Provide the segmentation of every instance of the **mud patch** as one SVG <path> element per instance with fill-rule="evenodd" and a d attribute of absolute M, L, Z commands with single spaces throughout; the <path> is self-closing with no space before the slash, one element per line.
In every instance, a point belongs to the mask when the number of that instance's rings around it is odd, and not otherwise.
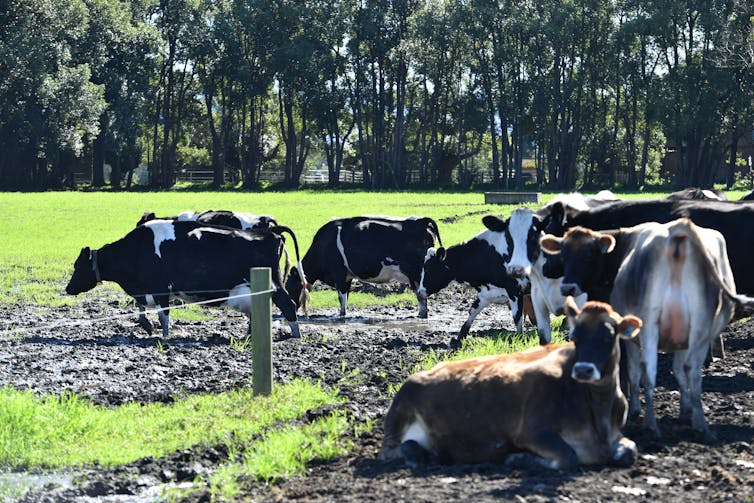
<path fill-rule="evenodd" d="M 669 357 L 661 356 L 655 404 L 664 438 L 658 442 L 644 432 L 639 421 L 630 420 L 625 433 L 639 444 L 641 458 L 629 469 L 590 468 L 567 473 L 490 464 L 481 465 L 429 466 L 412 471 L 398 463 L 382 464 L 375 459 L 382 440 L 381 426 L 355 439 L 356 449 L 341 459 L 311 467 L 306 475 L 272 484 L 252 483 L 245 498 L 263 501 L 284 500 L 328 501 L 465 500 L 486 501 L 521 498 L 530 501 L 575 500 L 748 501 L 754 493 L 754 321 L 733 324 L 726 333 L 727 359 L 713 362 L 705 371 L 703 400 L 708 421 L 721 440 L 717 446 L 704 445 L 687 424 L 677 422 L 678 394 Z M 244 338 L 248 324 L 244 315 L 222 310 L 210 311 L 207 321 L 173 321 L 168 341 L 146 336 L 135 323 L 136 312 L 125 305 L 104 302 L 40 312 L 29 306 L 0 309 L 0 316 L 15 329 L 0 335 L 0 383 L 40 393 L 73 392 L 87 396 L 95 403 L 111 406 L 127 402 L 169 402 L 184 394 L 222 391 L 251 386 L 251 352 L 234 350 L 230 338 Z M 286 323 L 276 323 L 273 346 L 275 380 L 280 383 L 307 376 L 339 388 L 348 402 L 343 406 L 354 421 L 376 420 L 378 426 L 390 403 L 389 388 L 402 382 L 429 349 L 442 353 L 465 320 L 473 295 L 458 286 L 430 299 L 430 319 L 417 320 L 415 306 L 350 309 L 347 323 L 333 316 L 337 310 L 317 310 L 302 323 L 302 339 L 290 339 Z M 24 501 L 141 501 L 159 498 L 168 483 L 187 492 L 196 478 L 201 478 L 228 459 L 222 445 L 191 449 L 159 459 L 144 459 L 111 469 L 89 468 L 75 474 L 72 486 L 40 486 L 25 495 Z M 492 305 L 476 321 L 471 334 L 499 328 L 514 329 L 508 310 Z M 65 319 L 78 320 L 133 312 L 133 316 L 102 323 L 29 332 L 25 330 Z M 209 501 L 209 490 L 200 487 L 185 498 L 196 501 Z"/>

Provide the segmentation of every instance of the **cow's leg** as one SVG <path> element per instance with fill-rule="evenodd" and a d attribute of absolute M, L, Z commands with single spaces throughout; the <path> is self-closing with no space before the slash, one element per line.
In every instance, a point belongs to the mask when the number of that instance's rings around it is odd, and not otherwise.
<path fill-rule="evenodd" d="M 548 429 L 541 428 L 530 435 L 521 446 L 530 451 L 547 460 L 546 466 L 552 469 L 556 469 L 568 471 L 574 469 L 578 466 L 579 462 L 578 456 L 571 446 L 562 439 L 562 437 L 555 432 Z"/>
<path fill-rule="evenodd" d="M 633 465 L 638 456 L 638 451 L 635 443 L 626 437 L 621 437 L 616 443 L 609 463 L 614 466 L 627 467 Z"/>
<path fill-rule="evenodd" d="M 283 287 L 278 286 L 271 296 L 271 299 L 274 304 L 281 312 L 289 324 L 291 331 L 293 337 L 298 338 L 301 336 L 300 330 L 296 314 L 296 304 L 290 297 Z"/>
<path fill-rule="evenodd" d="M 690 391 L 690 385 L 686 367 L 687 354 L 687 350 L 676 351 L 673 357 L 673 373 L 678 383 L 680 396 L 680 401 L 679 420 L 685 420 L 689 418 L 691 412 Z"/>
<path fill-rule="evenodd" d="M 536 320 L 540 344 L 550 344 L 551 339 L 550 312 L 544 297 L 544 293 L 537 283 L 539 282 L 532 282 L 531 298 Z"/>
<path fill-rule="evenodd" d="M 480 295 L 479 294 L 473 302 L 469 311 L 469 315 L 467 319 L 462 326 L 459 332 L 458 339 L 459 342 L 469 334 L 470 328 L 472 324 L 475 319 L 488 304 L 488 300 Z"/>
<path fill-rule="evenodd" d="M 352 280 L 346 280 L 337 283 L 336 288 L 338 292 L 340 306 L 340 311 L 339 315 L 342 317 L 346 316 L 346 311 L 349 293 L 351 288 Z"/>
<path fill-rule="evenodd" d="M 428 318 L 428 296 L 424 293 L 419 292 L 417 286 L 414 290 L 417 300 L 419 308 L 418 317 L 422 319 Z"/>
<path fill-rule="evenodd" d="M 712 338 L 710 346 L 710 355 L 711 359 L 716 358 L 725 358 L 724 343 L 722 333 L 716 337 Z"/>
<path fill-rule="evenodd" d="M 644 391 L 645 405 L 645 409 L 644 426 L 654 434 L 656 438 L 660 438 L 661 434 L 656 419 L 654 407 L 654 393 L 656 382 L 658 351 L 658 343 L 655 330 L 648 334 L 643 334 L 647 337 L 641 339 L 641 363 L 645 385 Z"/>
<path fill-rule="evenodd" d="M 512 315 L 516 328 L 516 333 L 519 334 L 523 333 L 524 309 L 524 295 L 520 293 L 517 297 L 510 298 L 509 303 L 511 310 Z"/>
<path fill-rule="evenodd" d="M 138 307 L 139 311 L 139 315 L 138 319 L 137 324 L 147 332 L 147 334 L 151 336 L 153 332 L 153 326 L 146 316 L 145 311 L 145 307 L 139 303 Z"/>
<path fill-rule="evenodd" d="M 163 297 L 161 298 L 156 298 L 157 308 L 157 313 L 161 324 L 163 337 L 167 339 L 169 335 L 169 297 Z"/>
<path fill-rule="evenodd" d="M 693 428 L 704 435 L 704 441 L 708 443 L 716 443 L 717 437 L 710 429 L 705 419 L 701 400 L 702 384 L 702 367 L 707 350 L 709 345 L 709 341 L 700 340 L 700 343 L 686 352 L 687 356 L 684 366 L 689 384 L 689 398 L 691 409 L 691 423 Z"/>
<path fill-rule="evenodd" d="M 634 416 L 639 414 L 641 409 L 640 396 L 640 386 L 642 373 L 641 364 L 641 350 L 638 344 L 632 341 L 626 341 L 625 347 L 626 351 L 626 358 L 628 370 L 628 380 L 627 387 L 629 390 L 628 402 L 629 400 L 629 415 Z"/>

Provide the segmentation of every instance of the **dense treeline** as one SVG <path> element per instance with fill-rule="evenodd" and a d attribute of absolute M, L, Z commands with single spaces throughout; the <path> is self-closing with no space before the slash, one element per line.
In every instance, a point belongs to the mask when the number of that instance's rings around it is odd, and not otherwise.
<path fill-rule="evenodd" d="M 658 166 L 667 150 L 675 151 L 672 179 L 678 185 L 708 185 L 725 168 L 731 183 L 740 140 L 751 134 L 754 121 L 754 3 L 750 0 L 677 1 L 673 0 L 496 0 L 0 0 L 0 187 L 38 189 L 73 185 L 73 172 L 92 172 L 91 185 L 104 186 L 104 163 L 112 165 L 111 185 L 127 185 L 136 166 L 148 165 L 151 186 L 172 187 L 179 168 L 205 166 L 214 172 L 214 185 L 222 185 L 229 174 L 246 188 L 258 185 L 262 173 L 279 172 L 286 184 L 297 185 L 306 167 L 325 165 L 333 183 L 344 169 L 361 172 L 367 188 L 479 183 L 486 172 L 497 186 L 521 186 L 525 158 L 534 158 L 540 185 L 567 190 L 578 183 L 638 187 L 668 176 Z"/>

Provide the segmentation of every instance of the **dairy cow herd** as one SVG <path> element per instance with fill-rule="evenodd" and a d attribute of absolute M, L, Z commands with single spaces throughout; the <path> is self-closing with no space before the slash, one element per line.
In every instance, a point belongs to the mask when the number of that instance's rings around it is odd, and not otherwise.
<path fill-rule="evenodd" d="M 272 271 L 272 300 L 290 325 L 293 336 L 300 336 L 296 311 L 306 308 L 310 285 L 318 280 L 338 291 L 341 316 L 345 316 L 352 280 L 381 283 L 395 280 L 408 285 L 417 296 L 420 318 L 428 315 L 427 299 L 454 281 L 473 287 L 478 293 L 453 345 L 468 334 L 475 317 L 490 303 L 508 303 L 518 332 L 523 329 L 524 300 L 530 295 L 541 346 L 524 352 L 448 362 L 409 377 L 395 396 L 384 422 L 383 460 L 405 459 L 406 464 L 501 461 L 522 456 L 553 469 L 571 469 L 581 464 L 631 465 L 637 457 L 636 445 L 621 433 L 628 413 L 639 413 L 641 387 L 644 394 L 644 426 L 660 438 L 653 402 L 658 352 L 673 352 L 673 372 L 680 389 L 680 412 L 709 443 L 716 437 L 705 421 L 701 398 L 702 367 L 709 353 L 724 354 L 720 334 L 732 319 L 753 310 L 754 272 L 748 265 L 754 245 L 754 204 L 746 201 L 728 202 L 720 192 L 688 188 L 665 199 L 620 200 L 607 190 L 588 197 L 577 193 L 562 195 L 540 209 L 518 208 L 506 219 L 490 215 L 481 219 L 485 229 L 465 242 L 444 248 L 437 223 L 430 217 L 400 218 L 368 215 L 330 220 L 319 229 L 302 259 L 294 232 L 271 217 L 228 211 L 187 212 L 163 219 L 146 212 L 132 230 L 119 240 L 97 249 L 82 248 L 66 291 L 72 295 L 93 289 L 100 281 L 116 281 L 142 308 L 139 323 L 151 333 L 152 328 L 142 309 L 156 306 L 164 337 L 168 336 L 170 301 L 174 298 L 227 306 L 250 315 L 249 269 L 268 266 Z M 569 343 L 551 344 L 550 314 L 566 314 L 569 326 Z M 291 268 L 284 235 L 291 235 L 297 261 Z"/>

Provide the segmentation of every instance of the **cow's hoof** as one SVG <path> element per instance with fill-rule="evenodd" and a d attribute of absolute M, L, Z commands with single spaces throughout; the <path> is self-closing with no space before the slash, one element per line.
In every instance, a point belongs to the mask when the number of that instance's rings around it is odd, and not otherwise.
<path fill-rule="evenodd" d="M 148 320 L 144 319 L 145 320 L 139 319 L 137 323 L 147 334 L 151 336 L 153 332 L 153 327 L 151 323 Z"/>
<path fill-rule="evenodd" d="M 455 350 L 457 350 L 461 348 L 462 344 L 462 339 L 461 337 L 457 337 L 452 339 L 451 339 L 449 343 L 448 344 L 448 349 Z"/>
<path fill-rule="evenodd" d="M 616 450 L 613 456 L 610 464 L 619 467 L 628 467 L 634 464 L 638 456 L 638 453 L 635 445 L 631 446 L 620 444 Z"/>
<path fill-rule="evenodd" d="M 719 443 L 719 439 L 717 435 L 712 431 L 709 428 L 701 432 L 703 437 L 703 442 L 708 445 L 714 445 L 718 443 Z"/>
<path fill-rule="evenodd" d="M 400 448 L 406 464 L 410 468 L 415 469 L 426 465 L 429 459 L 429 453 L 419 444 L 413 440 L 409 440 L 402 443 Z"/>

